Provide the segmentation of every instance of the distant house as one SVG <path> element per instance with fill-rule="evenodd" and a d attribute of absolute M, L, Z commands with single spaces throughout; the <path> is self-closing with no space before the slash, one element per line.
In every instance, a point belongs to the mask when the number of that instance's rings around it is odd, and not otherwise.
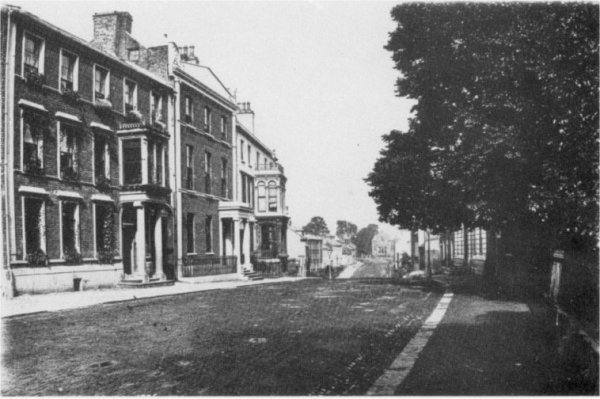
<path fill-rule="evenodd" d="M 395 250 L 395 241 L 390 239 L 386 233 L 379 232 L 373 237 L 371 246 L 372 250 L 372 256 L 381 257 L 390 257 L 394 256 Z"/>
<path fill-rule="evenodd" d="M 323 237 L 315 235 L 306 234 L 302 236 L 302 240 L 306 245 L 306 255 L 307 269 L 315 270 L 323 267 Z"/>
<path fill-rule="evenodd" d="M 441 256 L 449 266 L 456 267 L 465 267 L 470 269 L 477 274 L 483 273 L 487 258 L 490 240 L 490 235 L 486 230 L 479 228 L 475 228 L 470 230 L 465 229 L 461 229 L 451 233 L 442 235 L 441 240 Z"/>
<path fill-rule="evenodd" d="M 329 236 L 324 239 L 323 244 L 323 263 L 325 266 L 329 265 L 334 266 L 338 266 L 346 264 L 346 260 L 343 252 L 343 242 L 334 236 Z"/>

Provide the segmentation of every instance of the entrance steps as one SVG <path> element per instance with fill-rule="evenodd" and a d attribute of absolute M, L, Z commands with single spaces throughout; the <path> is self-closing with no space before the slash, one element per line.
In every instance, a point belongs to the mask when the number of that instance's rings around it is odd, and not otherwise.
<path fill-rule="evenodd" d="M 245 277 L 249 280 L 254 281 L 263 280 L 264 278 L 261 274 L 256 272 L 250 268 L 244 268 L 243 273 L 244 277 Z"/>

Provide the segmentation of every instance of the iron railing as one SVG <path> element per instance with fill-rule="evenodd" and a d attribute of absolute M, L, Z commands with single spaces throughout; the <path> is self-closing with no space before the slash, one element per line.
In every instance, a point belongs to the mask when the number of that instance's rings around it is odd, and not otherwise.
<path fill-rule="evenodd" d="M 188 256 L 184 258 L 182 270 L 182 277 L 194 277 L 214 275 L 236 273 L 237 269 L 237 256 L 197 256 Z"/>
<path fill-rule="evenodd" d="M 260 259 L 276 259 L 278 258 L 279 252 L 278 248 L 273 248 L 271 249 L 261 249 L 257 251 L 257 257 Z"/>
<path fill-rule="evenodd" d="M 256 170 L 259 171 L 279 171 L 280 173 L 284 173 L 284 167 L 278 164 L 274 163 L 272 164 L 257 164 L 256 166 Z"/>

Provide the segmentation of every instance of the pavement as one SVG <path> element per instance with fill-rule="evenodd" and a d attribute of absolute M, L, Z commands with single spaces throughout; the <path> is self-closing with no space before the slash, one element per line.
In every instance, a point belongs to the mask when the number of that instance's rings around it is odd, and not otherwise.
<path fill-rule="evenodd" d="M 305 279 L 304 277 L 280 277 L 254 281 L 244 280 L 236 280 L 216 282 L 189 283 L 177 282 L 170 286 L 142 288 L 116 288 L 98 289 L 74 292 L 60 292 L 44 294 L 18 296 L 10 299 L 2 298 L 0 312 L 2 318 L 45 312 L 49 312 L 93 306 L 98 304 L 119 302 L 137 299 L 186 294 L 195 292 L 211 290 L 232 289 L 244 286 L 299 281 Z"/>
<path fill-rule="evenodd" d="M 457 277 L 439 275 L 434 277 L 453 297 L 442 320 L 421 347 L 411 349 L 415 359 L 408 372 L 390 365 L 387 375 L 402 375 L 402 379 L 396 379 L 395 387 L 388 395 L 598 395 L 598 352 L 586 340 L 581 331 L 566 331 L 556 326 L 556 314 L 553 308 L 538 298 L 533 297 L 529 292 L 514 290 L 509 295 L 486 287 L 478 276 L 469 275 Z M 407 366 L 400 353 L 397 364 Z M 410 342 L 402 352 L 410 351 Z M 428 330 L 425 322 L 421 330 Z"/>

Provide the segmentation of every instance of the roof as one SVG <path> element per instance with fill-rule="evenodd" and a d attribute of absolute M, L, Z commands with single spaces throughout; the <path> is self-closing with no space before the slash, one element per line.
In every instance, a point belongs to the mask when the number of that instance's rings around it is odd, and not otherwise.
<path fill-rule="evenodd" d="M 256 136 L 245 126 L 237 120 L 236 121 L 236 127 L 239 127 L 244 133 L 247 136 L 254 141 L 256 145 L 260 146 L 263 150 L 265 152 L 271 157 L 273 157 L 272 150 L 268 148 L 265 144 L 260 141 L 257 136 Z"/>
<path fill-rule="evenodd" d="M 101 54 L 106 57 L 126 68 L 132 69 L 144 75 L 150 79 L 167 87 L 172 89 L 171 85 L 167 82 L 161 79 L 155 75 L 137 66 L 133 67 L 131 63 L 124 61 L 109 53 L 100 50 L 89 42 L 74 35 L 52 24 L 29 12 L 19 9 L 12 9 L 12 11 L 30 19 L 48 29 L 52 30 L 86 48 L 96 53 Z"/>
<path fill-rule="evenodd" d="M 211 90 L 216 94 L 229 101 L 235 103 L 231 94 L 222 82 L 212 70 L 210 67 L 187 62 L 179 62 L 179 68 L 193 78 Z"/>
<path fill-rule="evenodd" d="M 323 237 L 321 236 L 309 234 L 303 234 L 302 239 L 303 240 L 314 240 L 323 241 Z"/>

